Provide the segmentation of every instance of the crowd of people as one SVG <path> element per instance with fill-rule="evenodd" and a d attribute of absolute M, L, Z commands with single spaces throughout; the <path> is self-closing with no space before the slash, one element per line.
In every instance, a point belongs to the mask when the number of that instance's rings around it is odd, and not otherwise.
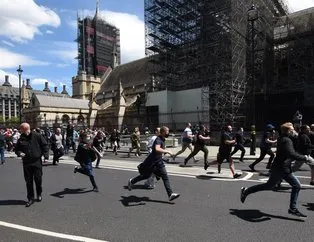
<path fill-rule="evenodd" d="M 48 161 L 50 148 L 53 153 L 52 165 L 58 165 L 60 158 L 71 150 L 75 153 L 74 159 L 80 164 L 74 168 L 74 173 L 80 173 L 88 176 L 93 187 L 93 191 L 98 192 L 98 187 L 95 180 L 92 162 L 96 161 L 94 168 L 99 168 L 102 152 L 110 147 L 115 155 L 120 147 L 120 132 L 115 129 L 109 134 L 105 129 L 92 130 L 88 129 L 76 131 L 71 123 L 64 131 L 57 127 L 53 133 L 48 129 L 31 129 L 29 123 L 21 123 L 20 132 L 16 129 L 1 129 L 0 134 L 1 164 L 5 163 L 4 150 L 15 152 L 23 161 L 23 168 L 27 191 L 27 208 L 35 202 L 35 194 L 33 184 L 35 182 L 37 201 L 42 201 L 42 165 Z M 152 190 L 155 186 L 155 180 L 162 179 L 170 201 L 177 198 L 181 195 L 172 191 L 165 164 L 165 155 L 169 156 L 173 161 L 188 148 L 191 152 L 184 160 L 182 167 L 186 167 L 189 160 L 193 158 L 195 162 L 199 162 L 194 157 L 201 150 L 204 154 L 204 169 L 207 170 L 209 166 L 217 165 L 220 174 L 223 161 L 227 160 L 233 178 L 239 178 L 241 174 L 236 173 L 232 156 L 240 150 L 240 161 L 243 161 L 245 154 L 245 145 L 251 141 L 244 137 L 244 130 L 240 126 L 235 133 L 231 125 L 227 125 L 221 130 L 220 143 L 217 158 L 209 163 L 208 158 L 208 146 L 211 139 L 209 129 L 203 125 L 199 125 L 198 130 L 192 130 L 192 123 L 188 123 L 181 135 L 182 143 L 182 149 L 174 154 L 166 148 L 165 141 L 169 134 L 169 128 L 165 126 L 156 128 L 153 135 L 149 138 L 147 146 L 148 155 L 138 167 L 139 175 L 128 180 L 128 189 L 132 190 L 133 184 L 146 179 L 145 185 Z M 266 154 L 270 155 L 266 167 L 269 171 L 269 179 L 266 183 L 246 188 L 241 188 L 241 201 L 244 202 L 248 195 L 259 191 L 268 190 L 280 185 L 283 179 L 292 186 L 290 204 L 288 212 L 299 217 L 307 217 L 297 209 L 297 198 L 301 187 L 300 183 L 293 173 L 306 163 L 311 167 L 311 185 L 314 185 L 314 129 L 314 125 L 300 125 L 297 132 L 292 123 L 283 123 L 277 133 L 274 126 L 270 124 L 267 125 L 260 141 L 260 156 L 248 167 L 254 172 L 257 164 L 264 159 Z M 141 156 L 140 141 L 140 131 L 137 126 L 130 136 L 131 147 L 128 152 L 128 156 L 135 150 L 135 156 Z M 145 129 L 145 135 L 151 134 Z M 106 143 L 108 137 L 109 144 Z"/>

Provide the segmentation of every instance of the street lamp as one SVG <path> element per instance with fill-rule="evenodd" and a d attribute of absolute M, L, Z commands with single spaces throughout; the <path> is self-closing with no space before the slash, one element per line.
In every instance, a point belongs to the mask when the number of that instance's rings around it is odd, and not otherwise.
<path fill-rule="evenodd" d="M 254 4 L 252 5 L 247 12 L 247 16 L 248 20 L 251 24 L 251 59 L 252 67 L 251 65 L 252 71 L 251 75 L 252 93 L 252 111 L 251 109 L 252 115 L 251 138 L 250 156 L 251 155 L 255 155 L 256 145 L 256 140 L 255 121 L 256 123 L 255 116 L 255 88 L 255 40 L 254 42 L 255 32 L 254 24 L 258 17 L 258 11 Z"/>
<path fill-rule="evenodd" d="M 19 69 L 18 67 L 17 71 L 19 78 L 19 121 L 20 125 L 22 121 L 22 105 L 21 90 L 21 77 L 23 70 L 21 69 L 21 65 L 19 65 Z"/>

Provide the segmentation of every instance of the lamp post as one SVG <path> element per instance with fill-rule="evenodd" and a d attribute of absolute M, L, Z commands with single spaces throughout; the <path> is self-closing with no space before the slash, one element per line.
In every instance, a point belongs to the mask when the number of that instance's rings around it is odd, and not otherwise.
<path fill-rule="evenodd" d="M 22 121 L 22 105 L 21 90 L 21 77 L 23 70 L 21 69 L 21 65 L 19 65 L 19 69 L 18 67 L 17 71 L 19 78 L 19 122 L 21 125 Z"/>
<path fill-rule="evenodd" d="M 258 11 L 254 4 L 252 5 L 247 12 L 248 22 L 252 23 L 251 24 L 251 61 L 252 67 L 251 65 L 252 71 L 251 75 L 252 95 L 252 111 L 251 109 L 252 114 L 251 135 L 251 140 L 250 155 L 255 155 L 256 145 L 256 137 L 255 124 L 256 120 L 255 99 L 255 40 L 254 42 L 255 32 L 254 24 L 258 17 Z"/>

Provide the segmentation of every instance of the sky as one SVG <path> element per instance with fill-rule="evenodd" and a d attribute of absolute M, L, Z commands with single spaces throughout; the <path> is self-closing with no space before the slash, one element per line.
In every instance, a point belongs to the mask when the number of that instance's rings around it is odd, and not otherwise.
<path fill-rule="evenodd" d="M 68 93 L 72 94 L 72 77 L 77 74 L 77 45 L 75 41 L 77 34 L 77 29 L 76 22 L 77 14 L 84 16 L 88 15 L 93 16 L 96 8 L 96 0 L 0 0 L 0 85 L 4 82 L 5 75 L 10 75 L 10 83 L 14 86 L 18 87 L 18 77 L 16 70 L 20 64 L 23 70 L 22 79 L 30 78 L 33 89 L 43 90 L 45 82 L 48 82 L 50 90 L 53 91 L 55 86 L 58 87 L 58 92 L 62 91 L 62 86 L 66 85 Z M 144 0 L 99 0 L 100 15 L 106 20 L 120 29 L 121 49 L 121 60 L 122 64 L 141 58 L 145 56 L 144 6 Z M 314 7 L 314 0 L 287 0 L 291 11 L 296 11 L 310 7 Z"/>

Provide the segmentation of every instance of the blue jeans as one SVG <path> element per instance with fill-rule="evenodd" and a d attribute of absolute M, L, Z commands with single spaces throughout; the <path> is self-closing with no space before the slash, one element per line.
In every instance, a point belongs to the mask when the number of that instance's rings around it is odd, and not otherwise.
<path fill-rule="evenodd" d="M 2 161 L 2 163 L 5 162 L 5 153 L 4 155 L 5 151 L 5 147 L 3 146 L 4 147 L 0 147 L 1 163 Z"/>
<path fill-rule="evenodd" d="M 250 187 L 245 190 L 245 195 L 247 195 L 261 191 L 270 190 L 275 187 L 277 183 L 281 181 L 282 179 L 284 180 L 291 185 L 292 189 L 290 199 L 290 208 L 295 210 L 299 192 L 301 188 L 301 185 L 299 181 L 296 176 L 292 173 L 284 173 L 279 171 L 273 170 L 270 175 L 269 179 L 266 183 L 253 186 Z"/>

